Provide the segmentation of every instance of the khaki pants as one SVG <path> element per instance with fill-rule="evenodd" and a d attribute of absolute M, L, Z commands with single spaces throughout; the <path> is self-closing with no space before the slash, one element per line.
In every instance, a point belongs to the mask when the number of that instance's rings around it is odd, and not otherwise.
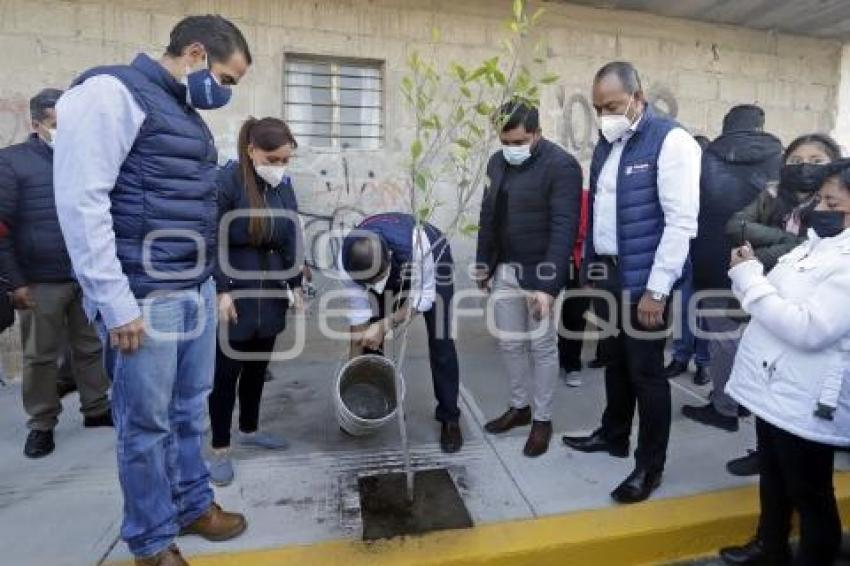
<path fill-rule="evenodd" d="M 28 427 L 34 430 L 52 430 L 56 425 L 62 408 L 57 391 L 57 379 L 59 371 L 57 360 L 64 352 L 62 347 L 66 340 L 70 352 L 74 378 L 80 395 L 82 413 L 86 416 L 100 416 L 109 409 L 108 396 L 109 382 L 103 366 L 102 345 L 94 327 L 87 319 L 82 306 L 82 295 L 79 285 L 73 282 L 60 283 L 37 283 L 29 286 L 36 304 L 34 309 L 19 311 L 23 349 L 23 381 L 22 396 L 25 410 L 30 417 Z"/>
<path fill-rule="evenodd" d="M 557 340 L 557 318 L 552 314 L 541 320 L 535 319 L 528 303 L 527 294 L 520 288 L 515 268 L 507 264 L 499 264 L 493 282 L 494 316 L 500 350 L 511 383 L 511 406 L 518 409 L 531 406 L 534 421 L 551 421 L 553 397 L 558 383 L 559 367 Z"/>

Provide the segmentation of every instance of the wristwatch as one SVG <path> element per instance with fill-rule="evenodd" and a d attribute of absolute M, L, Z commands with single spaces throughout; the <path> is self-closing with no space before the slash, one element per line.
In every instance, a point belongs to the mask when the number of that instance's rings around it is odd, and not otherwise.
<path fill-rule="evenodd" d="M 654 301 L 662 303 L 666 303 L 668 297 L 666 294 L 658 292 L 652 291 L 650 294 L 651 299 Z"/>

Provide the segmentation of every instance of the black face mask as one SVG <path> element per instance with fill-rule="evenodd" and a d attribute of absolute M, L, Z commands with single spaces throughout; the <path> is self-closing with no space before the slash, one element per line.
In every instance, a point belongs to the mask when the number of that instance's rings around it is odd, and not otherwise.
<path fill-rule="evenodd" d="M 845 214 L 843 211 L 823 210 L 813 210 L 807 214 L 806 222 L 815 232 L 821 238 L 827 238 L 836 236 L 842 233 L 845 229 Z"/>
<path fill-rule="evenodd" d="M 827 169 L 827 165 L 807 164 L 796 164 L 792 165 L 785 165 L 781 172 L 780 186 L 785 191 L 789 193 L 813 193 L 819 190 L 825 179 Z"/>

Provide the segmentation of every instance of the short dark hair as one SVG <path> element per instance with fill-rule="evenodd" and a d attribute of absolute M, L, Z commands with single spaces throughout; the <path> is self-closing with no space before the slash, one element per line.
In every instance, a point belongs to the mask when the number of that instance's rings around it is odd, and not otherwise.
<path fill-rule="evenodd" d="M 30 99 L 29 104 L 30 113 L 32 121 L 38 122 L 44 120 L 47 116 L 47 110 L 54 109 L 63 92 L 62 90 L 51 88 L 45 88 Z"/>
<path fill-rule="evenodd" d="M 597 72 L 594 79 L 594 84 L 598 83 L 602 80 L 610 75 L 617 76 L 626 92 L 631 95 L 643 91 L 642 84 L 639 73 L 633 64 L 629 62 L 619 61 L 614 61 L 606 64 L 601 68 Z"/>
<path fill-rule="evenodd" d="M 729 133 L 739 131 L 763 131 L 765 123 L 765 112 L 760 106 L 752 104 L 743 104 L 732 107 L 723 119 L 723 133 Z"/>
<path fill-rule="evenodd" d="M 342 252 L 342 267 L 355 283 L 364 285 L 372 281 L 389 266 L 389 250 L 386 243 L 381 236 L 371 231 L 355 228 L 345 239 Z"/>
<path fill-rule="evenodd" d="M 226 62 L 237 50 L 243 54 L 248 64 L 252 64 L 252 58 L 248 44 L 242 33 L 233 23 L 219 15 L 208 15 L 188 16 L 181 21 L 171 30 L 169 43 L 166 49 L 167 54 L 174 57 L 178 57 L 182 55 L 184 49 L 194 43 L 201 43 L 205 48 L 210 60 L 221 63 Z"/>
<path fill-rule="evenodd" d="M 539 112 L 537 108 L 524 101 L 514 100 L 506 103 L 502 106 L 499 112 L 499 119 L 503 124 L 501 130 L 503 132 L 508 132 L 522 125 L 527 132 L 537 132 L 540 128 Z"/>

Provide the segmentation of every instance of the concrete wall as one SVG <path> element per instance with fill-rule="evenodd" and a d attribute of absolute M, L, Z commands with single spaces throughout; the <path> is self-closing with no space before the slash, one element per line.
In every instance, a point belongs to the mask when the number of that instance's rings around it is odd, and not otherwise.
<path fill-rule="evenodd" d="M 76 74 L 92 65 L 126 61 L 139 49 L 158 55 L 167 41 L 170 28 L 183 14 L 215 12 L 233 18 L 243 29 L 254 51 L 255 65 L 227 108 L 208 116 L 224 154 L 232 155 L 236 131 L 245 115 L 282 115 L 283 54 L 289 52 L 377 59 L 386 61 L 386 148 L 378 152 L 348 152 L 353 189 L 346 193 L 340 153 L 301 150 L 295 174 L 303 209 L 325 213 L 345 204 L 356 204 L 365 210 L 399 207 L 404 188 L 395 175 L 412 122 L 397 93 L 406 57 L 414 48 L 446 60 L 476 62 L 495 53 L 510 0 L 154 0 L 79 1 L 7 0 L 0 2 L 0 54 L 3 60 L 0 84 L 0 144 L 22 139 L 28 129 L 26 99 L 41 86 L 65 86 Z M 638 64 L 651 98 L 695 132 L 717 135 L 724 114 L 732 104 L 758 101 L 767 109 L 769 128 L 787 141 L 798 133 L 834 129 L 841 49 L 838 43 L 658 17 L 637 13 L 584 8 L 564 3 L 544 2 L 548 10 L 544 32 L 549 44 L 547 67 L 561 76 L 561 82 L 545 91 L 543 113 L 545 134 L 562 143 L 586 163 L 596 137 L 588 97 L 593 72 L 610 59 L 626 59 Z M 442 44 L 431 44 L 433 26 L 442 30 Z"/>
<path fill-rule="evenodd" d="M 840 68 L 840 80 L 837 90 L 837 94 L 836 103 L 837 111 L 834 129 L 832 133 L 836 140 L 841 144 L 843 148 L 850 148 L 850 44 L 845 44 L 842 50 Z"/>

